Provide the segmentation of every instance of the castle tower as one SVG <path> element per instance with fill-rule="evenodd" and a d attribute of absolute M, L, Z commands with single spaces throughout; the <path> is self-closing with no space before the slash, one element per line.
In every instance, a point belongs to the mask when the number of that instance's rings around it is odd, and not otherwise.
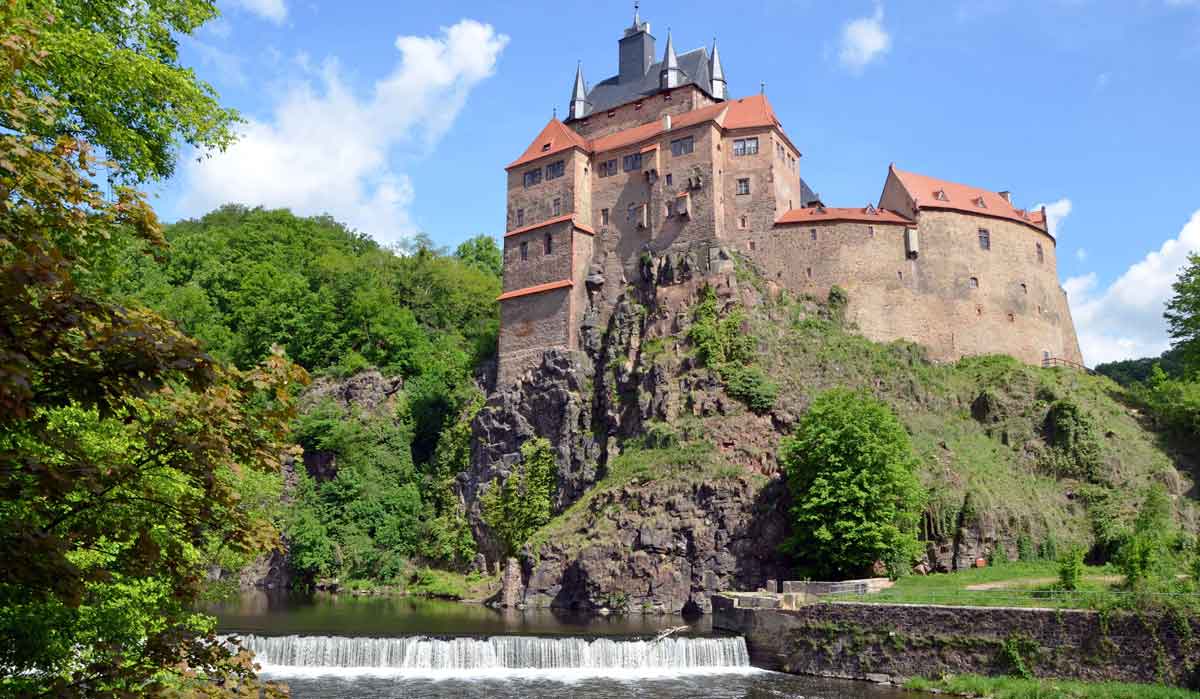
<path fill-rule="evenodd" d="M 633 25 L 625 30 L 624 35 L 619 41 L 619 66 L 617 82 L 622 83 L 640 82 L 646 75 L 654 61 L 655 45 L 655 39 L 650 33 L 650 23 L 641 21 L 636 4 Z"/>
<path fill-rule="evenodd" d="M 717 46 L 716 39 L 714 38 L 710 61 L 709 70 L 711 85 L 710 93 L 714 98 L 722 100 L 727 99 L 728 89 L 723 69 L 720 60 Z"/>
<path fill-rule="evenodd" d="M 674 48 L 670 29 L 668 33 L 666 46 L 660 72 L 660 89 L 670 89 L 680 86 L 683 82 L 683 74 L 679 66 L 679 61 Z"/>
<path fill-rule="evenodd" d="M 569 110 L 569 119 L 580 119 L 586 116 L 590 110 L 590 104 L 587 99 L 587 92 L 582 73 L 581 62 L 577 66 L 577 70 L 571 96 Z"/>

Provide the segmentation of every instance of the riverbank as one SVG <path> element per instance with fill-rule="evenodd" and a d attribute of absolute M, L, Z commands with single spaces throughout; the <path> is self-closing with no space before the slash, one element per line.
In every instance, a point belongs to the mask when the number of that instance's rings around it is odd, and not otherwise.
<path fill-rule="evenodd" d="M 963 697 L 986 697 L 990 699 L 1105 699 L 1196 699 L 1200 694 L 1190 690 L 1166 686 L 1109 682 L 1083 682 L 1055 679 L 1027 679 L 1016 677 L 987 677 L 976 675 L 963 675 L 934 680 L 915 678 L 905 683 L 904 688 Z"/>

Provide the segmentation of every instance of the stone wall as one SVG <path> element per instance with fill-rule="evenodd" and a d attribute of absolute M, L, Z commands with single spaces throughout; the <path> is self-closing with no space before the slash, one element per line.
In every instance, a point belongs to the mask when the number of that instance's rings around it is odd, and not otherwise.
<path fill-rule="evenodd" d="M 546 292 L 508 299 L 501 302 L 501 329 L 499 339 L 499 361 L 498 386 L 506 387 L 527 371 L 541 364 L 543 354 L 547 349 L 567 347 L 570 341 L 570 325 L 571 289 L 567 287 Z"/>
<path fill-rule="evenodd" d="M 905 339 L 927 346 L 933 359 L 950 361 L 965 355 L 1005 353 L 1031 364 L 1039 364 L 1046 355 L 1082 362 L 1064 291 L 1058 284 L 1053 238 L 1017 222 L 954 212 L 925 210 L 917 216 L 919 253 L 914 260 L 906 257 L 905 226 L 854 221 L 820 221 L 778 226 L 745 234 L 738 246 L 768 279 L 798 293 L 824 298 L 833 284 L 848 290 L 850 301 L 846 316 L 865 336 L 878 341 Z M 990 250 L 980 248 L 979 229 L 989 232 Z M 1039 242 L 1044 253 L 1040 262 L 1036 252 Z"/>
<path fill-rule="evenodd" d="M 731 598 L 718 596 L 713 599 L 714 627 L 745 635 L 753 662 L 758 666 L 800 674 L 894 681 L 916 676 L 936 677 L 946 673 L 1017 674 L 1020 666 L 1035 676 L 1135 682 L 1159 682 L 1191 687 L 1197 686 L 1196 662 L 1200 661 L 1200 623 L 1172 617 L 1066 610 L 845 603 L 814 603 L 795 611 L 735 608 Z"/>
<path fill-rule="evenodd" d="M 619 106 L 611 110 L 596 112 L 582 119 L 568 122 L 568 126 L 586 139 L 594 139 L 636 126 L 649 123 L 660 119 L 665 115 L 677 115 L 715 104 L 714 100 L 693 84 L 688 84 Z"/>

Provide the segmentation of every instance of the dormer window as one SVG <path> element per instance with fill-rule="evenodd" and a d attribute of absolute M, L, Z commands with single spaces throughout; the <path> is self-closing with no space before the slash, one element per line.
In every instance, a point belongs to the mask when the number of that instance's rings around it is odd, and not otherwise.
<path fill-rule="evenodd" d="M 938 201 L 950 201 L 944 189 L 939 189 L 934 192 L 934 199 Z"/>
<path fill-rule="evenodd" d="M 983 196 L 981 195 L 974 200 L 975 205 L 979 208 L 987 208 L 986 202 Z"/>
<path fill-rule="evenodd" d="M 546 142 L 548 143 L 543 144 L 541 150 L 543 152 L 549 151 L 551 147 L 551 142 Z"/>
<path fill-rule="evenodd" d="M 865 213 L 868 215 L 877 215 L 877 210 L 873 205 L 869 203 L 865 208 Z"/>

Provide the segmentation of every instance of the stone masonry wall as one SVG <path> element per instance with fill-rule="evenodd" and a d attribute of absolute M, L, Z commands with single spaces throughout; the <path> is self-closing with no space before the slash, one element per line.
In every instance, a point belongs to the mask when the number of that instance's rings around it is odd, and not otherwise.
<path fill-rule="evenodd" d="M 502 387 L 509 385 L 528 370 L 539 365 L 544 351 L 556 347 L 565 348 L 569 345 L 571 320 L 570 315 L 571 287 L 509 299 L 501 302 L 501 330 L 499 338 L 499 350 L 498 385 Z"/>
<path fill-rule="evenodd" d="M 926 210 L 918 214 L 919 252 L 917 259 L 907 259 L 904 238 L 905 226 L 862 222 L 815 222 L 777 227 L 747 234 L 738 247 L 759 267 L 766 277 L 790 290 L 823 298 L 834 283 L 846 289 L 850 297 L 848 317 L 866 337 L 880 341 L 906 339 L 928 346 L 932 359 L 953 360 L 964 355 L 1007 353 L 1027 363 L 1039 364 L 1045 354 L 1080 362 L 1080 355 L 1064 293 L 1058 283 L 1052 239 L 1020 223 L 954 212 Z M 991 249 L 980 248 L 978 229 L 989 230 Z M 1042 243 L 1043 261 L 1037 262 L 1036 244 Z"/>
<path fill-rule="evenodd" d="M 894 681 L 916 676 L 935 677 L 945 674 L 1018 674 L 1018 664 L 1035 676 L 1170 684 L 1195 688 L 1198 679 L 1195 668 L 1200 658 L 1200 623 L 1173 617 L 1063 610 L 844 603 L 819 603 L 801 607 L 798 611 L 733 608 L 730 597 L 713 598 L 714 627 L 745 635 L 753 664 L 790 673 Z"/>
<path fill-rule="evenodd" d="M 610 110 L 597 112 L 582 119 L 569 122 L 567 125 L 586 139 L 594 139 L 633 127 L 659 120 L 665 115 L 677 115 L 714 104 L 714 100 L 693 84 L 689 84 L 674 89 L 625 104 Z"/>
<path fill-rule="evenodd" d="M 504 240 L 503 253 L 504 262 L 503 289 L 506 293 L 540 284 L 570 279 L 572 275 L 572 223 L 568 220 L 520 233 L 507 235 Z M 551 251 L 548 256 L 545 252 L 545 238 L 550 235 Z M 521 259 L 521 243 L 527 244 L 527 258 Z"/>

